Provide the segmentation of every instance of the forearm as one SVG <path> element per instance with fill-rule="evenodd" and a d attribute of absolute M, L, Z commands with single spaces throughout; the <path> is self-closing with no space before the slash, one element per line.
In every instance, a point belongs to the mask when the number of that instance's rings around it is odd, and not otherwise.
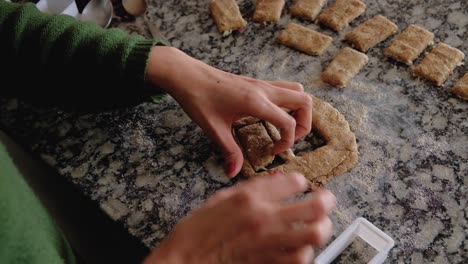
<path fill-rule="evenodd" d="M 6 71 L 4 75 L 11 79 L 15 85 L 0 85 L 0 94 L 16 96 L 29 95 L 37 93 L 48 94 L 52 96 L 78 94 L 84 97 L 100 94 L 125 93 L 141 93 L 147 84 L 146 77 L 147 59 L 153 46 L 163 44 L 156 40 L 149 40 L 139 36 L 131 36 L 118 29 L 105 30 L 92 23 L 84 23 L 65 15 L 53 16 L 40 13 L 33 4 L 20 5 L 0 1 L 0 58 L 0 63 Z"/>

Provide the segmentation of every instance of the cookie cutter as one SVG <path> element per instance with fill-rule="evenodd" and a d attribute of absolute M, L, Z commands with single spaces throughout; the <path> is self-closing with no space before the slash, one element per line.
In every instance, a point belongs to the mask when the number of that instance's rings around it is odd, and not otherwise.
<path fill-rule="evenodd" d="M 41 12 L 49 14 L 63 14 L 71 16 L 81 21 L 91 21 L 96 23 L 103 28 L 107 28 L 111 22 L 113 14 L 113 8 L 112 3 L 108 0 L 92 0 L 86 3 L 81 13 L 79 12 L 77 4 L 75 0 L 41 0 L 35 5 Z"/>
<path fill-rule="evenodd" d="M 364 218 L 360 217 L 355 220 L 348 228 L 325 249 L 315 260 L 314 264 L 329 264 L 352 243 L 355 238 L 359 237 L 365 241 L 379 252 L 367 263 L 372 264 L 380 264 L 384 262 L 389 252 L 394 245 L 394 240 L 389 236 L 374 225 Z"/>

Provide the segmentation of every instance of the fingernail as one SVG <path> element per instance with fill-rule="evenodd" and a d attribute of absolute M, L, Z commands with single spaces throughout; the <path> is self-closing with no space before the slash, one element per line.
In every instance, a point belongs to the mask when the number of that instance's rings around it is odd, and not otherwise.
<path fill-rule="evenodd" d="M 232 177 L 234 172 L 236 168 L 235 163 L 231 161 L 231 162 L 228 163 L 225 169 L 225 172 L 228 177 Z"/>

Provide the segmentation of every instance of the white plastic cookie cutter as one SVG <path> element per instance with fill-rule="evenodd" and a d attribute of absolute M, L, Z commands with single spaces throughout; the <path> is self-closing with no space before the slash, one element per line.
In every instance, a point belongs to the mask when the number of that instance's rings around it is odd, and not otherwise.
<path fill-rule="evenodd" d="M 355 220 L 348 228 L 325 249 L 315 260 L 314 264 L 329 264 L 353 242 L 356 237 L 360 237 L 379 252 L 373 258 L 367 263 L 372 264 L 380 264 L 384 262 L 390 250 L 394 245 L 394 240 L 389 236 L 374 225 L 364 218 L 360 217 Z"/>

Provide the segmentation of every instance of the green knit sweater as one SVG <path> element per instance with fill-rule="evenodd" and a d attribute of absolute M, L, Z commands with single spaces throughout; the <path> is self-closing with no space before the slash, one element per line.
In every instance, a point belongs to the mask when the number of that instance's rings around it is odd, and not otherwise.
<path fill-rule="evenodd" d="M 0 87 L 0 96 L 24 97 L 41 103 L 48 102 L 67 104 L 71 102 L 77 105 L 92 105 L 113 104 L 123 98 L 128 101 L 146 93 L 148 87 L 145 81 L 146 62 L 152 46 L 163 44 L 159 41 L 146 39 L 140 36 L 130 36 L 117 29 L 104 30 L 93 23 L 81 23 L 71 17 L 63 15 L 53 16 L 40 13 L 33 4 L 13 4 L 0 0 L 0 64 L 2 68 L 2 83 Z M 15 167 L 4 147 L 0 141 L 0 263 L 14 264 L 19 263 L 75 263 L 74 257 L 67 243 L 34 194 Z"/>
<path fill-rule="evenodd" d="M 0 95 L 27 98 L 36 103 L 51 103 L 76 106 L 88 105 L 97 106 L 115 105 L 129 100 L 140 99 L 150 91 L 154 94 L 158 90 L 154 88 L 150 89 L 145 81 L 145 75 L 146 63 L 150 49 L 155 45 L 163 45 L 162 41 L 146 39 L 141 36 L 129 35 L 118 29 L 103 29 L 91 22 L 79 22 L 75 19 L 66 15 L 60 15 L 52 16 L 43 14 L 31 3 L 22 5 L 9 3 L 0 0 L 0 52 L 1 64 L 6 71 L 2 73 L 2 78 L 8 78 L 3 83 L 15 83 L 11 86 L 3 85 L 0 89 Z"/>

